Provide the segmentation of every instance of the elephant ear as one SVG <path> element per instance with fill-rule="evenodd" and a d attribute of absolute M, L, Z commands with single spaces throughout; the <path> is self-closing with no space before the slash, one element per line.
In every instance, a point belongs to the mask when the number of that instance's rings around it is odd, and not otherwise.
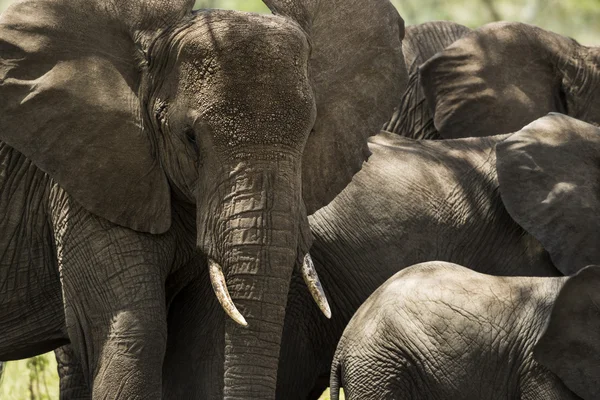
<path fill-rule="evenodd" d="M 312 213 L 329 202 L 346 186 L 368 156 L 367 138 L 377 133 L 392 113 L 399 95 L 406 87 L 407 75 L 402 52 L 402 39 L 404 35 L 404 23 L 391 3 L 385 0 L 264 0 L 265 4 L 275 13 L 295 20 L 306 32 L 313 47 L 309 64 L 309 75 L 312 82 L 317 104 L 317 118 L 304 152 L 303 165 L 303 194 L 308 213 Z"/>
<path fill-rule="evenodd" d="M 600 329 L 600 266 L 592 265 L 583 269 L 576 275 L 567 279 L 554 304 L 546 329 L 534 347 L 533 354 L 536 361 L 543 365 L 560 378 L 568 388 L 580 397 L 587 400 L 595 400 L 600 398 L 600 340 L 598 336 Z"/>
<path fill-rule="evenodd" d="M 529 25 L 518 23 L 492 23 L 468 34 L 428 60 L 420 68 L 421 80 L 427 101 L 433 112 L 435 126 L 443 138 L 451 138 L 485 136 L 514 132 L 528 123 L 553 111 L 566 113 L 566 95 L 563 89 L 561 73 L 557 70 L 559 56 L 568 58 L 577 44 L 573 40 Z"/>
<path fill-rule="evenodd" d="M 403 43 L 403 49 L 405 60 L 409 75 L 418 71 L 418 67 L 437 53 L 444 50 L 448 46 L 472 31 L 470 28 L 450 21 L 433 21 L 406 27 L 406 34 Z"/>
<path fill-rule="evenodd" d="M 535 121 L 496 145 L 497 159 L 496 163 L 501 197 L 507 210 L 514 220 L 539 240 L 550 255 L 553 262 L 564 275 L 571 275 L 587 265 L 600 262 L 600 207 L 600 129 L 592 125 L 561 114 L 551 114 Z"/>
<path fill-rule="evenodd" d="M 471 31 L 471 29 L 459 24 L 447 21 L 434 21 L 407 27 L 403 45 L 403 51 L 409 75 L 408 86 L 401 99 L 399 104 L 395 109 L 391 119 L 383 126 L 385 130 L 415 139 L 441 139 L 433 123 L 433 115 L 429 106 L 422 88 L 419 67 L 428 59 Z"/>
<path fill-rule="evenodd" d="M 141 231 L 161 233 L 170 227 L 170 192 L 166 178 L 154 154 L 149 135 L 145 128 L 139 95 L 145 60 L 144 51 L 152 36 L 191 12 L 193 1 L 154 1 L 27 0 L 14 3 L 0 17 L 0 139 L 21 152 L 49 175 L 86 209 L 115 223 Z"/>

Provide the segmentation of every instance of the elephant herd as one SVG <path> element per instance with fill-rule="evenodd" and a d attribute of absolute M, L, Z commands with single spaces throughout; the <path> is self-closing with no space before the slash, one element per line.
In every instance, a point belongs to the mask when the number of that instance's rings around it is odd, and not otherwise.
<path fill-rule="evenodd" d="M 343 386 L 348 399 L 600 399 L 600 265 L 600 160 L 600 49 L 522 23 L 493 23 L 474 30 L 446 21 L 407 26 L 388 0 L 264 0 L 272 16 L 222 10 L 193 10 L 194 0 L 17 0 L 0 18 L 0 360 L 20 359 L 55 349 L 59 367 L 61 399 L 316 399 L 330 383 L 334 400 Z"/>

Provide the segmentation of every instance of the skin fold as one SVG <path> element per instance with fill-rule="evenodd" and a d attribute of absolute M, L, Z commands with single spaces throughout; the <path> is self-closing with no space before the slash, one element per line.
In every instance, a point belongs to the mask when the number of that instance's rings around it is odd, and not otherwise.
<path fill-rule="evenodd" d="M 332 367 L 332 398 L 337 400 L 341 384 L 348 399 L 463 399 L 486 398 L 533 399 L 593 399 L 599 388 L 591 369 L 582 373 L 582 364 L 597 358 L 598 338 L 587 338 L 582 320 L 589 318 L 587 312 L 594 309 L 595 289 L 587 280 L 597 281 L 600 267 L 589 266 L 572 277 L 548 278 L 518 277 L 498 277 L 477 273 L 459 265 L 436 261 L 411 266 L 393 276 L 369 297 L 349 323 L 339 343 Z M 558 342 L 567 343 L 576 336 L 589 353 L 584 355 L 572 349 L 574 356 L 567 359 L 550 347 Z M 587 380 L 575 382 L 570 375 L 576 371 Z M 555 363 L 562 364 L 558 370 Z"/>

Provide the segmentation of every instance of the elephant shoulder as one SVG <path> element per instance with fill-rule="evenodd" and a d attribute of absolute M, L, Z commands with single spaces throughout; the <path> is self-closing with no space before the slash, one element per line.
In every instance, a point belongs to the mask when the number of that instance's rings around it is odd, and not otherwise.
<path fill-rule="evenodd" d="M 419 166 L 415 169 L 423 170 L 438 165 L 448 169 L 456 169 L 462 163 L 473 165 L 482 164 L 495 158 L 494 148 L 496 143 L 504 139 L 508 135 L 500 135 L 495 137 L 465 138 L 454 140 L 437 141 L 413 139 L 386 131 L 382 131 L 369 139 L 369 149 L 377 161 L 381 160 L 386 163 L 393 163 L 402 162 Z"/>
<path fill-rule="evenodd" d="M 448 319 L 448 326 L 462 326 L 488 324 L 491 330 L 498 328 L 497 323 L 487 317 L 496 316 L 504 316 L 503 320 L 508 324 L 517 324 L 519 314 L 523 318 L 533 309 L 524 305 L 538 303 L 544 296 L 544 291 L 538 289 L 546 278 L 518 277 L 499 277 L 481 273 L 473 270 L 477 265 L 464 266 L 442 261 L 433 261 L 413 265 L 397 273 L 382 286 L 378 295 L 373 301 L 384 310 L 391 311 L 397 315 L 399 309 L 422 316 L 418 319 L 424 328 L 437 325 L 440 319 Z M 392 308 L 387 304 L 393 304 Z"/>
<path fill-rule="evenodd" d="M 497 185 L 495 171 L 495 144 L 505 136 L 473 138 L 439 141 L 415 140 L 384 131 L 370 139 L 371 157 L 364 167 L 369 174 L 385 176 L 388 181 L 399 183 L 392 190 L 399 195 L 406 195 L 410 192 L 419 197 L 419 189 L 428 191 L 422 195 L 427 202 L 442 202 L 447 200 L 449 196 L 456 196 L 456 191 L 460 189 L 464 196 L 458 196 L 462 199 L 477 194 L 476 191 L 485 189 L 473 187 L 482 185 L 486 187 Z"/>

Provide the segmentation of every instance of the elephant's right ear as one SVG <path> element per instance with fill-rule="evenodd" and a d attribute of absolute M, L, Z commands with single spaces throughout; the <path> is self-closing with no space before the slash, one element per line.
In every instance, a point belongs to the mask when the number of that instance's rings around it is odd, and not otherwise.
<path fill-rule="evenodd" d="M 576 275 L 567 279 L 554 304 L 546 329 L 534 347 L 534 357 L 536 361 L 543 365 L 560 378 L 570 390 L 582 398 L 588 400 L 595 400 L 600 399 L 600 293 L 600 266 L 588 266 Z"/>
<path fill-rule="evenodd" d="M 378 133 L 393 111 L 399 97 L 406 87 L 407 75 L 402 49 L 402 40 L 404 36 L 404 23 L 389 0 L 263 0 L 274 13 L 295 20 L 307 33 L 312 49 L 309 65 L 309 74 L 315 93 L 317 112 L 315 125 L 306 145 L 303 158 L 303 196 L 309 214 L 330 202 L 351 180 L 369 154 L 366 138 Z"/>
<path fill-rule="evenodd" d="M 190 13 L 193 4 L 192 0 L 158 1 L 25 0 L 14 3 L 0 17 L 0 139 L 19 150 L 49 175 L 86 209 L 115 223 L 138 230 L 155 233 L 165 232 L 170 227 L 170 192 L 166 178 L 153 152 L 153 146 L 144 124 L 144 117 L 139 96 L 145 60 L 144 47 L 151 37 Z"/>
<path fill-rule="evenodd" d="M 496 145 L 496 163 L 501 197 L 508 212 L 515 221 L 540 241 L 559 270 L 567 276 L 588 265 L 600 262 L 600 156 L 600 128 L 561 114 L 551 114 L 532 123 Z"/>

